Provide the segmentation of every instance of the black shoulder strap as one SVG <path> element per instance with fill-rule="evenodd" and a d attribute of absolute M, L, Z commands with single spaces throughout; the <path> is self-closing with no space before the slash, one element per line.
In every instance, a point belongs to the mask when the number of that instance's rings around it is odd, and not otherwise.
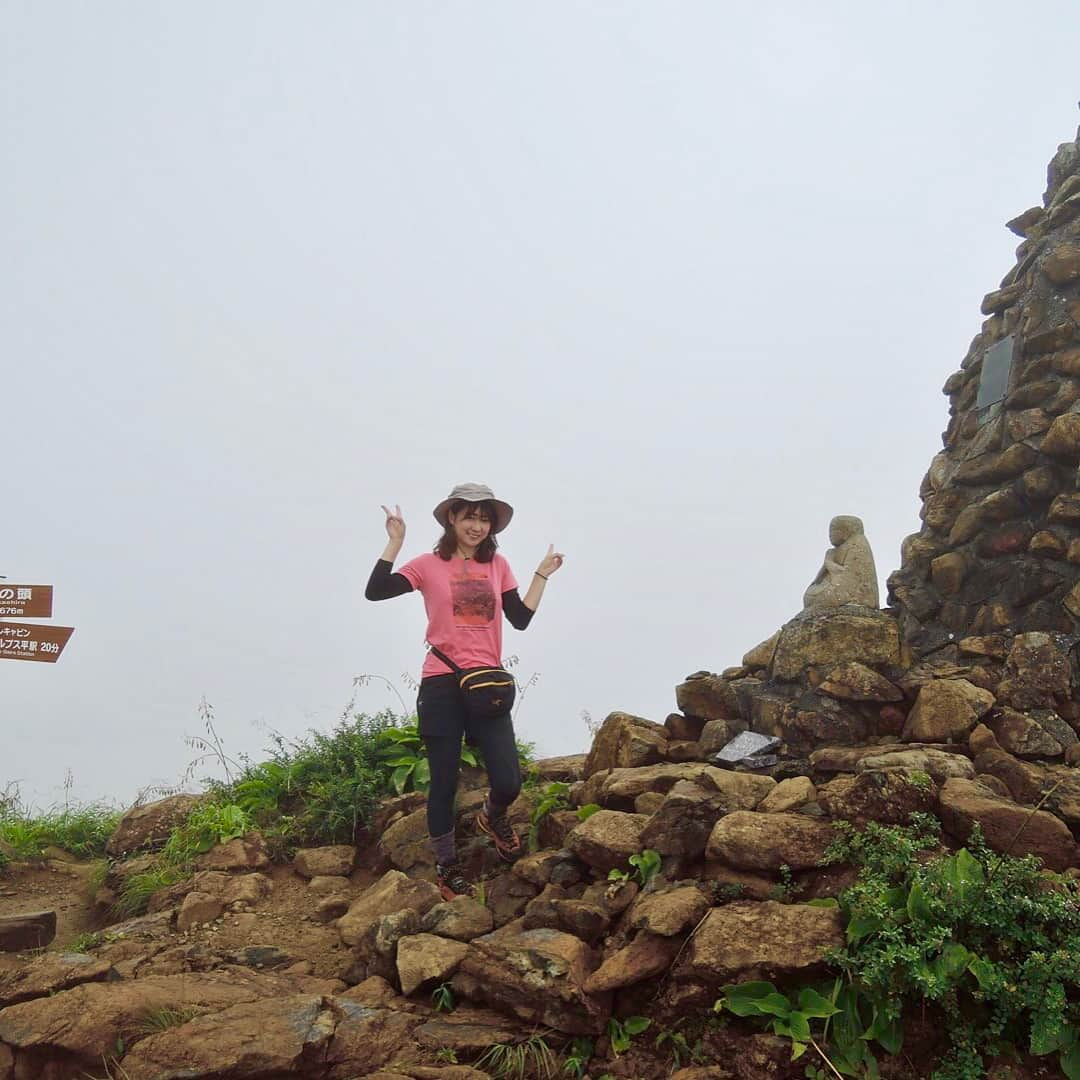
<path fill-rule="evenodd" d="M 429 650 L 439 659 L 450 668 L 454 672 L 459 675 L 463 674 L 463 670 L 439 649 L 429 643 Z"/>

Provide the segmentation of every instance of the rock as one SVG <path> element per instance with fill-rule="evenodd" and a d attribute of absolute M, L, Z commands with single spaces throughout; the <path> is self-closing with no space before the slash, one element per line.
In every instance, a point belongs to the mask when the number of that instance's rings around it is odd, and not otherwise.
<path fill-rule="evenodd" d="M 702 872 L 704 880 L 712 882 L 722 902 L 747 899 L 764 900 L 772 898 L 775 894 L 776 882 L 772 876 L 747 872 L 734 869 L 719 861 L 711 860 L 705 862 Z"/>
<path fill-rule="evenodd" d="M 79 953 L 46 953 L 22 964 L 17 969 L 0 973 L 0 1009 L 32 999 L 54 995 L 83 983 L 114 980 L 120 978 L 110 961 Z"/>
<path fill-rule="evenodd" d="M 1034 720 L 1011 708 L 1004 707 L 997 710 L 987 718 L 986 722 L 1002 750 L 1021 757 L 1060 757 L 1063 753 L 1063 746 Z"/>
<path fill-rule="evenodd" d="M 664 726 L 667 730 L 670 742 L 690 741 L 695 743 L 699 740 L 705 722 L 704 718 L 684 715 L 680 713 L 672 713 L 665 719 Z"/>
<path fill-rule="evenodd" d="M 699 782 L 713 767 L 703 763 L 664 763 L 656 765 L 637 768 L 617 768 L 608 773 L 600 785 L 597 801 L 605 806 L 628 805 L 641 793 L 653 791 L 665 794 L 681 781 Z"/>
<path fill-rule="evenodd" d="M 819 790 L 819 802 L 831 818 L 850 821 L 861 827 L 872 821 L 886 824 L 907 825 L 913 812 L 932 814 L 936 806 L 937 788 L 929 774 L 921 771 L 894 768 L 883 770 L 864 771 L 852 777 L 837 777 Z"/>
<path fill-rule="evenodd" d="M 397 1061 L 412 1061 L 416 1059 L 415 1031 L 420 1018 L 392 1009 L 370 1009 L 342 997 L 336 997 L 329 1000 L 339 1018 L 324 1059 L 314 1058 L 311 1063 L 315 1069 L 306 1068 L 299 1075 L 328 1080 L 353 1080 L 358 1077 L 386 1076 L 379 1069 L 395 1070 Z M 454 1077 L 455 1066 L 436 1073 L 437 1080 L 480 1080 L 471 1068 Z M 410 1080 L 423 1080 L 419 1066 L 409 1065 L 403 1067 Z M 267 1074 L 258 1074 L 259 1080 L 271 1080 Z M 290 1078 L 297 1074 L 287 1073 Z"/>
<path fill-rule="evenodd" d="M 974 825 L 979 824 L 987 842 L 994 850 L 1019 856 L 1033 854 L 1041 858 L 1049 869 L 1059 872 L 1077 864 L 1077 845 L 1067 826 L 1054 815 L 1043 811 L 1033 811 L 1000 798 L 975 781 L 950 779 L 941 790 L 939 815 L 947 832 L 962 843 L 967 840 Z"/>
<path fill-rule="evenodd" d="M 640 815 L 646 816 L 650 816 L 658 810 L 665 800 L 665 796 L 662 792 L 648 791 L 639 795 L 634 799 L 633 806 L 633 812 Z"/>
<path fill-rule="evenodd" d="M 129 1080 L 163 1080 L 168 1077 L 190 1080 L 216 1080 L 223 1076 L 265 1076 L 298 1073 L 301 1062 L 319 1057 L 324 1052 L 337 1024 L 334 1012 L 318 996 L 294 995 L 280 999 L 271 999 L 236 1005 L 212 1016 L 201 1017 L 143 1039 L 124 1057 L 123 1068 Z"/>
<path fill-rule="evenodd" d="M 776 781 L 768 776 L 739 772 L 707 765 L 696 782 L 706 790 L 718 792 L 729 809 L 748 810 L 756 808 L 776 787 Z"/>
<path fill-rule="evenodd" d="M 379 976 L 372 976 L 342 992 L 340 997 L 369 1008 L 379 1008 L 393 1006 L 400 998 L 395 988 L 386 979 Z"/>
<path fill-rule="evenodd" d="M 747 668 L 753 670 L 767 669 L 771 666 L 779 636 L 779 630 L 775 633 L 745 654 L 743 658 L 743 665 Z"/>
<path fill-rule="evenodd" d="M 766 814 L 742 811 L 736 811 L 720 819 L 716 824 L 707 843 L 706 858 L 718 859 L 735 868 L 755 871 L 774 871 L 784 864 L 794 870 L 816 866 L 835 836 L 831 825 L 797 814 L 784 813 Z"/>
<path fill-rule="evenodd" d="M 682 683 L 676 687 L 676 702 L 679 709 L 686 715 L 706 720 L 737 719 L 739 715 L 738 704 L 731 683 L 722 677 L 711 673 L 703 672 L 689 677 Z"/>
<path fill-rule="evenodd" d="M 245 837 L 233 839 L 224 844 L 217 845 L 196 859 L 196 865 L 199 869 L 206 870 L 233 871 L 238 870 L 261 870 L 270 867 L 270 859 L 265 842 L 259 834 L 253 833 Z"/>
<path fill-rule="evenodd" d="M 1052 708 L 1055 696 L 1067 699 L 1070 695 L 1071 674 L 1068 660 L 1050 634 L 1037 632 L 1018 634 L 1014 639 L 1007 658 L 1002 679 L 997 696 L 1001 703 L 1021 710 L 1031 708 Z"/>
<path fill-rule="evenodd" d="M 587 754 L 575 754 L 541 759 L 534 762 L 532 766 L 540 782 L 546 783 L 557 782 L 573 783 L 584 779 L 585 774 L 584 769 Z"/>
<path fill-rule="evenodd" d="M 455 993 L 471 1000 L 483 1001 L 531 1023 L 544 1024 L 564 1033 L 578 1035 L 595 1035 L 601 1033 L 610 1013 L 610 1000 L 605 994 L 591 994 L 584 989 L 585 981 L 597 965 L 594 952 L 576 937 L 550 929 L 534 929 L 502 936 L 488 935 L 473 941 L 452 982 Z"/>
<path fill-rule="evenodd" d="M 868 734 L 867 721 L 852 711 L 827 698 L 820 698 L 820 708 L 808 709 L 795 707 L 788 712 L 783 723 L 782 734 L 789 751 L 795 754 L 807 754 L 823 743 L 855 745 L 864 742 Z"/>
<path fill-rule="evenodd" d="M 968 742 L 971 753 L 977 755 L 986 750 L 1000 750 L 1001 748 L 990 728 L 984 723 L 979 723 L 970 733 Z"/>
<path fill-rule="evenodd" d="M 802 981 L 822 968 L 829 952 L 842 947 L 844 940 L 842 918 L 838 909 L 770 901 L 736 901 L 710 911 L 704 923 L 690 941 L 675 974 L 678 979 L 690 978 L 714 986 L 730 982 L 760 979 L 797 978 Z"/>
<path fill-rule="evenodd" d="M 554 851 L 543 851 L 523 857 L 513 864 L 511 872 L 540 888 L 550 882 L 565 886 L 576 884 L 581 881 L 586 869 L 567 848 Z"/>
<path fill-rule="evenodd" d="M 309 882 L 309 889 L 313 894 L 322 896 L 333 895 L 347 895 L 351 888 L 351 881 L 345 876 L 313 876 Z"/>
<path fill-rule="evenodd" d="M 607 957 L 598 969 L 588 976 L 583 985 L 584 992 L 591 994 L 598 994 L 635 984 L 663 974 L 668 970 L 680 946 L 679 940 L 644 932 L 639 934 L 626 946 Z"/>
<path fill-rule="evenodd" d="M 405 909 L 415 910 L 420 918 L 442 900 L 439 890 L 432 882 L 411 879 L 399 871 L 391 870 L 357 897 L 350 906 L 349 911 L 339 920 L 338 929 L 344 944 L 356 946 L 372 938 L 380 917 Z"/>
<path fill-rule="evenodd" d="M 793 777 L 782 781 L 767 795 L 757 808 L 761 813 L 780 813 L 793 811 L 817 800 L 817 792 L 815 786 L 808 777 Z"/>
<path fill-rule="evenodd" d="M 994 704 L 994 695 L 964 679 L 942 679 L 930 682 L 923 686 L 907 719 L 902 737 L 907 741 L 942 742 L 965 738 L 976 723 Z"/>
<path fill-rule="evenodd" d="M 847 605 L 839 608 L 804 612 L 782 627 L 772 667 L 772 677 L 782 681 L 793 681 L 810 667 L 831 670 L 841 663 L 855 661 L 868 666 L 893 665 L 900 663 L 900 646 L 898 625 L 892 616 L 864 607 Z"/>
<path fill-rule="evenodd" d="M 649 818 L 640 834 L 640 841 L 644 848 L 653 849 L 663 856 L 680 856 L 691 859 L 700 858 L 704 852 L 708 838 L 717 820 L 728 812 L 728 797 L 718 792 L 710 793 L 692 782 L 681 781 L 665 796 L 661 805 Z"/>
<path fill-rule="evenodd" d="M 567 931 L 590 945 L 594 945 L 600 937 L 606 933 L 610 925 L 611 916 L 603 905 L 585 899 L 557 898 L 551 901 L 551 909 L 555 919 L 554 928 Z"/>
<path fill-rule="evenodd" d="M 697 741 L 670 740 L 667 747 L 667 760 L 673 763 L 685 763 L 700 762 L 705 760 L 706 754 L 701 750 L 700 745 Z"/>
<path fill-rule="evenodd" d="M 904 695 L 902 691 L 876 672 L 862 664 L 852 661 L 843 663 L 832 669 L 824 682 L 818 687 L 818 691 L 840 699 L 860 701 L 893 702 L 902 700 Z"/>
<path fill-rule="evenodd" d="M 459 896 L 452 901 L 437 904 L 428 911 L 421 921 L 421 925 L 426 934 L 435 934 L 462 942 L 466 942 L 492 931 L 494 927 L 494 920 L 491 912 L 483 905 L 471 897 Z"/>
<path fill-rule="evenodd" d="M 1041 799 L 1050 785 L 1045 770 L 1040 766 L 1019 760 L 1012 755 L 999 748 L 986 750 L 979 753 L 974 762 L 976 773 L 994 776 L 1006 785 L 1012 799 L 1019 803 L 1033 805 Z"/>
<path fill-rule="evenodd" d="M 672 937 L 695 927 L 709 908 L 709 902 L 697 887 L 690 885 L 682 885 L 663 891 L 651 891 L 640 894 L 631 907 L 627 917 L 629 927 L 664 937 Z"/>
<path fill-rule="evenodd" d="M 980 637 L 968 637 L 959 641 L 958 646 L 961 655 L 978 656 L 983 656 L 995 659 L 1005 659 L 1009 646 L 1008 640 L 1001 634 Z"/>
<path fill-rule="evenodd" d="M 723 748 L 737 732 L 737 729 L 741 726 L 740 722 L 726 719 L 714 719 L 705 723 L 698 744 L 702 757 L 707 758 Z"/>
<path fill-rule="evenodd" d="M 415 1030 L 415 1039 L 419 1045 L 430 1050 L 450 1049 L 460 1054 L 479 1054 L 497 1043 L 513 1043 L 522 1039 L 522 1033 L 515 1022 L 493 1011 L 464 1004 L 455 1008 L 452 1013 L 430 1019 Z M 489 1080 L 488 1073 L 476 1073 L 485 1080 Z M 445 1074 L 439 1071 L 437 1080 L 443 1080 Z"/>
<path fill-rule="evenodd" d="M 842 515 L 832 518 L 829 529 L 830 543 L 834 546 L 826 552 L 823 565 L 803 596 L 804 609 L 831 609 L 851 603 L 875 609 L 879 604 L 877 574 L 871 549 L 864 533 L 863 521 L 856 516 Z"/>
<path fill-rule="evenodd" d="M 215 1013 L 238 1004 L 300 993 L 319 995 L 333 993 L 340 984 L 332 980 L 287 976 L 236 968 L 216 972 L 141 977 L 136 980 L 85 983 L 52 996 L 19 1003 L 0 1011 L 0 1041 L 16 1049 L 17 1057 L 29 1067 L 44 1061 L 71 1061 L 75 1067 L 70 1076 L 81 1076 L 79 1066 L 88 1071 L 99 1067 L 103 1058 L 114 1053 L 118 1040 L 136 1030 L 147 1014 L 161 1008 L 196 1007 Z M 25 1073 L 29 1077 L 42 1075 L 33 1071 Z M 123 1064 L 133 1077 L 127 1060 Z"/>
<path fill-rule="evenodd" d="M 179 794 L 151 803 L 133 807 L 124 813 L 106 845 L 106 852 L 110 857 L 117 858 L 138 850 L 157 848 L 164 844 L 174 829 L 185 823 L 192 810 L 203 800 L 199 795 Z"/>
<path fill-rule="evenodd" d="M 537 888 L 529 882 L 510 874 L 502 874 L 488 883 L 487 889 L 486 904 L 494 919 L 495 927 L 501 928 L 523 914 L 528 903 L 537 893 Z"/>
<path fill-rule="evenodd" d="M 398 943 L 404 937 L 417 934 L 420 929 L 420 916 L 417 911 L 411 908 L 405 908 L 398 911 L 380 915 L 371 938 L 374 953 L 386 960 L 394 960 Z"/>
<path fill-rule="evenodd" d="M 322 898 L 316 906 L 315 912 L 317 920 L 324 923 L 331 922 L 341 917 L 347 912 L 351 902 L 349 896 L 342 894 L 332 894 Z"/>
<path fill-rule="evenodd" d="M 612 768 L 635 768 L 660 762 L 663 758 L 667 742 L 667 733 L 665 728 L 642 718 L 619 712 L 612 712 L 605 720 L 595 738 L 584 765 L 584 776 L 588 778 L 598 772 Z"/>
<path fill-rule="evenodd" d="M 610 810 L 599 810 L 577 825 L 566 837 L 566 845 L 583 863 L 602 873 L 618 868 L 624 868 L 630 855 L 637 854 L 642 850 L 641 833 L 648 819 L 641 815 L 624 813 Z"/>
<path fill-rule="evenodd" d="M 904 747 L 897 752 L 886 754 L 869 754 L 862 757 L 853 768 L 856 773 L 894 769 L 910 773 L 926 772 L 938 787 L 951 777 L 970 779 L 974 777 L 974 767 L 968 758 L 959 753 L 948 753 L 931 748 L 911 749 Z"/>
<path fill-rule="evenodd" d="M 351 873 L 356 861 L 356 847 L 349 845 L 335 845 L 315 848 L 301 849 L 297 851 L 293 861 L 293 866 L 296 872 L 305 878 L 312 879 L 319 877 L 347 877 Z"/>
<path fill-rule="evenodd" d="M 1056 285 L 1066 285 L 1080 279 L 1080 243 L 1074 242 L 1063 242 L 1043 260 L 1041 269 L 1048 279 Z"/>
<path fill-rule="evenodd" d="M 223 914 L 225 905 L 219 898 L 195 891 L 188 894 L 184 899 L 177 917 L 177 929 L 181 932 L 186 932 L 194 927 L 213 922 Z"/>
<path fill-rule="evenodd" d="M 420 934 L 401 938 L 398 942 L 396 963 L 403 995 L 408 996 L 425 984 L 446 982 L 470 949 L 466 943 L 430 934 Z"/>
<path fill-rule="evenodd" d="M 31 949 L 43 948 L 50 944 L 55 937 L 57 919 L 55 910 L 26 912 L 0 916 L 0 952 L 18 952 Z"/>

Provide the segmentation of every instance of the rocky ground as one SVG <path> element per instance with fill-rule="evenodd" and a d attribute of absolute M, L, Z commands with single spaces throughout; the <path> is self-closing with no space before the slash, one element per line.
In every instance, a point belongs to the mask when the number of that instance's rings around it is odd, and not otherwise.
<path fill-rule="evenodd" d="M 540 820 L 537 850 L 506 869 L 471 827 L 483 790 L 463 788 L 458 807 L 462 851 L 483 888 L 477 898 L 443 903 L 434 884 L 421 795 L 408 794 L 381 806 L 370 846 L 301 850 L 288 865 L 274 865 L 254 833 L 206 852 L 192 878 L 153 895 L 147 914 L 118 923 L 107 914 L 125 877 L 191 804 L 169 800 L 133 811 L 113 836 L 110 874 L 91 897 L 84 868 L 65 860 L 10 868 L 0 882 L 0 916 L 49 909 L 58 913 L 56 938 L 45 951 L 0 953 L 0 1080 L 283 1080 L 513 1076 L 511 1050 L 522 1057 L 522 1075 L 545 1076 L 543 1046 L 557 1059 L 550 1075 L 564 1075 L 575 1037 L 591 1039 L 594 1053 L 581 1069 L 589 1077 L 760 1080 L 804 1075 L 804 1062 L 790 1062 L 790 1042 L 712 1013 L 722 985 L 756 978 L 797 986 L 827 971 L 827 953 L 844 943 L 840 910 L 809 902 L 837 895 L 853 878 L 851 867 L 820 865 L 837 821 L 903 823 L 914 810 L 938 816 L 948 845 L 963 844 L 976 822 L 996 850 L 1037 854 L 1050 869 L 1076 875 L 1080 857 L 1073 831 L 1080 823 L 1075 657 L 1066 643 L 1044 633 L 964 639 L 929 659 L 907 655 L 889 613 L 851 608 L 801 616 L 736 669 L 696 674 L 676 689 L 680 709 L 661 724 L 618 711 L 607 718 L 587 755 L 548 760 L 511 812 L 522 834 L 547 783 L 566 782 L 569 803 Z M 885 1077 L 928 1077 L 944 1036 L 932 1011 L 910 1019 L 904 1052 L 882 1062 Z M 756 768 L 719 768 L 711 758 L 732 736 L 748 728 L 780 739 L 777 760 Z M 645 884 L 607 879 L 646 849 L 659 854 L 660 871 Z M 997 1080 L 1058 1075 L 1052 1058 L 994 1065 Z M 648 1032 L 613 1046 L 613 1027 L 637 1016 L 650 1019 Z M 501 1065 L 484 1053 L 507 1046 Z M 601 807 L 582 821 L 578 807 Z"/>

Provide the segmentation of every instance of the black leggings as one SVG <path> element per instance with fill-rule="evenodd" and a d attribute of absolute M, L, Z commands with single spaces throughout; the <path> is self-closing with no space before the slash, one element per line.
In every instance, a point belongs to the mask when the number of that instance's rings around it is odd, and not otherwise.
<path fill-rule="evenodd" d="M 490 788 L 489 804 L 494 815 L 502 814 L 518 796 L 522 784 L 515 737 L 510 714 L 483 722 L 468 719 L 456 676 L 450 675 L 426 677 L 421 683 L 417 704 L 420 732 L 426 746 L 431 775 L 427 804 L 427 822 L 430 836 L 438 837 L 454 831 L 454 804 L 459 774 L 462 737 L 467 734 L 470 743 L 478 748 L 486 766 Z"/>

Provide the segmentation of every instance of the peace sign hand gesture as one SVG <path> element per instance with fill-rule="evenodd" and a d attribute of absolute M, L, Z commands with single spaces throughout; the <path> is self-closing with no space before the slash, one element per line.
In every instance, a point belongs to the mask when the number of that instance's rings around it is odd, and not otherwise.
<path fill-rule="evenodd" d="M 391 543 L 400 546 L 404 539 L 406 532 L 406 527 L 400 506 L 395 506 L 393 511 L 384 504 L 381 508 L 386 515 L 385 527 Z"/>
<path fill-rule="evenodd" d="M 550 543 L 547 553 L 541 561 L 536 572 L 545 578 L 550 576 L 562 566 L 564 559 L 563 553 L 554 551 L 554 545 Z"/>

